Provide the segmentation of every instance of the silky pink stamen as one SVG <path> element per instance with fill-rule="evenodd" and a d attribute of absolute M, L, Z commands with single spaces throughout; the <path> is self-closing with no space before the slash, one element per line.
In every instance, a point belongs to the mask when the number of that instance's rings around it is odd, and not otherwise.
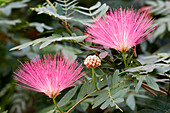
<path fill-rule="evenodd" d="M 87 41 L 102 45 L 108 48 L 113 48 L 121 52 L 125 52 L 129 50 L 129 48 L 133 47 L 149 38 L 155 28 L 155 26 L 150 27 L 153 22 L 152 18 L 150 16 L 147 11 L 143 12 L 138 11 L 137 13 L 134 9 L 131 10 L 127 9 L 126 11 L 121 8 L 118 10 L 115 9 L 113 13 L 112 10 L 108 13 L 103 18 L 95 19 L 95 23 L 90 25 L 86 30 L 89 36 L 87 40 Z"/>
<path fill-rule="evenodd" d="M 22 64 L 21 65 L 14 73 L 14 79 L 20 82 L 20 84 L 19 85 L 30 90 L 33 90 L 38 92 L 42 92 L 44 93 L 51 98 L 54 98 L 61 93 L 59 92 L 78 83 L 82 78 L 85 74 L 85 72 L 81 72 L 83 68 L 81 65 L 79 67 L 77 61 L 72 61 L 67 58 L 66 59 L 62 56 L 58 57 L 60 56 L 54 55 L 55 56 L 50 55 L 46 54 L 48 55 L 44 55 L 43 58 L 38 59 L 37 57 L 36 59 L 29 61 L 31 62 L 25 62 L 25 64 L 20 63 Z"/>

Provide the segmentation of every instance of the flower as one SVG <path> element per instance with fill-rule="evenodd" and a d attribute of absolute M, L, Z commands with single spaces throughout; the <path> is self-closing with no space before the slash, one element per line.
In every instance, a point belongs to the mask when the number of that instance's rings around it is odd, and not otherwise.
<path fill-rule="evenodd" d="M 85 59 L 84 63 L 89 69 L 89 67 L 92 68 L 99 67 L 101 64 L 101 60 L 99 59 L 100 58 L 95 55 L 90 55 Z"/>
<path fill-rule="evenodd" d="M 79 67 L 77 61 L 72 61 L 67 58 L 65 60 L 64 56 L 53 55 L 55 56 L 53 57 L 52 55 L 46 54 L 48 55 L 43 55 L 43 57 L 39 59 L 37 58 L 29 62 L 25 62 L 25 64 L 20 63 L 22 64 L 21 65 L 14 73 L 14 79 L 18 81 L 23 84 L 19 84 L 19 85 L 28 89 L 33 90 L 38 92 L 42 92 L 44 93 L 51 98 L 54 98 L 61 93 L 59 92 L 78 83 L 82 78 L 85 74 L 85 72 L 81 72 L 83 68 L 81 65 Z"/>
<path fill-rule="evenodd" d="M 137 13 L 134 9 L 130 10 L 126 10 L 126 11 L 121 8 L 118 10 L 114 9 L 114 15 L 112 11 L 111 11 L 105 15 L 105 17 L 97 19 L 95 19 L 95 23 L 90 25 L 89 26 L 86 30 L 88 34 L 91 38 L 88 38 L 87 41 L 102 45 L 108 48 L 113 48 L 123 53 L 129 50 L 129 48 L 133 47 L 149 38 L 152 33 L 151 33 L 155 28 L 155 26 L 150 27 L 150 26 L 153 22 L 152 18 L 150 16 L 147 11 L 143 12 L 138 11 Z"/>

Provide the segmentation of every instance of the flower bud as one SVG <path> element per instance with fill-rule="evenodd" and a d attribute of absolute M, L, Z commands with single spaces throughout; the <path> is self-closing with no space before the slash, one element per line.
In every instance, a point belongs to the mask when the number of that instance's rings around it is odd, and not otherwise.
<path fill-rule="evenodd" d="M 89 56 L 85 59 L 84 64 L 89 68 L 95 68 L 100 66 L 101 64 L 101 60 L 99 59 L 100 58 L 95 55 L 91 55 Z"/>

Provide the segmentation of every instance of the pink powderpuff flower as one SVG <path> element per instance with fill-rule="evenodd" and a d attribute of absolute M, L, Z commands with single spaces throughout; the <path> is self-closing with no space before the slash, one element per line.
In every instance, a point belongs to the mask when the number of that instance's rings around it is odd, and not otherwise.
<path fill-rule="evenodd" d="M 48 54 L 39 59 L 37 58 L 29 62 L 25 62 L 25 64 L 20 63 L 22 64 L 21 65 L 14 73 L 14 79 L 20 82 L 22 84 L 18 84 L 21 86 L 30 90 L 33 90 L 38 92 L 42 92 L 44 93 L 51 98 L 54 98 L 61 93 L 59 92 L 78 83 L 86 73 L 85 72 L 81 72 L 83 68 L 81 65 L 79 67 L 77 61 L 72 61 L 67 58 L 66 59 L 62 56 L 54 55 L 54 57 L 51 55 Z"/>
<path fill-rule="evenodd" d="M 150 26 L 153 22 L 152 18 L 150 16 L 147 11 L 143 12 L 140 11 L 136 12 L 136 11 L 132 9 L 132 10 L 127 9 L 126 11 L 121 8 L 118 10 L 114 9 L 114 14 L 111 9 L 110 13 L 107 13 L 104 18 L 95 19 L 95 23 L 90 25 L 86 30 L 89 35 L 92 38 L 87 38 L 87 41 L 102 45 L 108 48 L 113 48 L 123 53 L 129 50 L 129 48 L 133 47 L 149 38 L 155 28 L 155 26 L 150 27 Z"/>

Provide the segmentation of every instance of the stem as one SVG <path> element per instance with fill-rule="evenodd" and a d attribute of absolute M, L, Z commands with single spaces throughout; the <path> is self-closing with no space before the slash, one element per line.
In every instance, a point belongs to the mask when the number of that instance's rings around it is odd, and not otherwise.
<path fill-rule="evenodd" d="M 125 68 L 127 67 L 125 56 L 125 53 L 124 52 L 122 53 L 124 62 Z"/>
<path fill-rule="evenodd" d="M 145 83 L 141 83 L 143 84 L 141 85 L 143 89 L 144 87 L 150 90 L 151 91 L 157 92 L 157 93 L 165 95 L 168 95 L 167 92 L 163 91 L 158 91 L 153 89 L 146 84 Z"/>
<path fill-rule="evenodd" d="M 113 99 L 110 92 L 110 88 L 108 91 L 110 99 L 113 103 L 114 105 L 115 103 L 116 108 L 118 108 L 122 113 L 123 111 L 116 103 Z"/>
<path fill-rule="evenodd" d="M 143 86 L 140 86 L 152 95 L 154 96 L 158 96 L 156 94 L 149 89 Z"/>
<path fill-rule="evenodd" d="M 168 91 L 165 89 L 159 86 L 160 90 L 160 91 L 155 90 L 147 85 L 146 83 L 142 83 L 141 86 L 143 88 L 147 91 L 154 96 L 158 96 L 154 93 L 155 92 L 160 94 L 167 95 L 168 95 Z M 133 81 L 132 79 L 131 81 Z M 151 91 L 155 91 L 153 92 Z M 138 82 L 138 81 L 137 80 L 137 82 Z"/>
<path fill-rule="evenodd" d="M 165 89 L 159 86 L 160 89 L 168 94 L 168 91 Z"/>
<path fill-rule="evenodd" d="M 72 35 L 72 31 L 69 29 L 68 25 L 67 21 L 65 21 L 67 24 L 67 25 L 64 26 L 66 30 L 71 34 L 69 35 Z"/>
<path fill-rule="evenodd" d="M 101 89 L 98 89 L 93 91 L 87 95 L 82 99 L 78 102 L 65 113 L 67 113 L 71 112 L 75 107 L 83 101 L 89 96 L 93 93 L 94 93 L 99 90 Z"/>
<path fill-rule="evenodd" d="M 53 98 L 53 102 L 56 107 L 59 111 L 61 113 L 63 112 L 59 109 L 59 108 L 56 103 L 55 98 Z"/>
<path fill-rule="evenodd" d="M 57 10 L 52 3 L 48 0 L 46 0 L 49 5 L 57 12 Z"/>
<path fill-rule="evenodd" d="M 62 22 L 59 22 L 59 24 L 61 24 L 72 36 L 72 33 L 70 29 L 68 27 L 69 25 L 66 20 L 61 19 L 57 17 L 58 20 Z M 46 0 L 49 5 L 57 12 L 57 10 L 53 4 L 48 0 Z M 65 24 L 60 23 L 63 22 Z"/>
<path fill-rule="evenodd" d="M 169 82 L 168 91 L 168 95 L 170 95 L 170 80 L 169 78 Z"/>
<path fill-rule="evenodd" d="M 92 78 L 94 85 L 96 89 L 97 90 L 98 90 L 95 80 L 94 69 L 93 67 L 92 70 Z"/>
<path fill-rule="evenodd" d="M 94 16 L 92 14 L 91 10 L 89 10 L 90 15 L 91 15 L 93 20 L 95 20 Z"/>

